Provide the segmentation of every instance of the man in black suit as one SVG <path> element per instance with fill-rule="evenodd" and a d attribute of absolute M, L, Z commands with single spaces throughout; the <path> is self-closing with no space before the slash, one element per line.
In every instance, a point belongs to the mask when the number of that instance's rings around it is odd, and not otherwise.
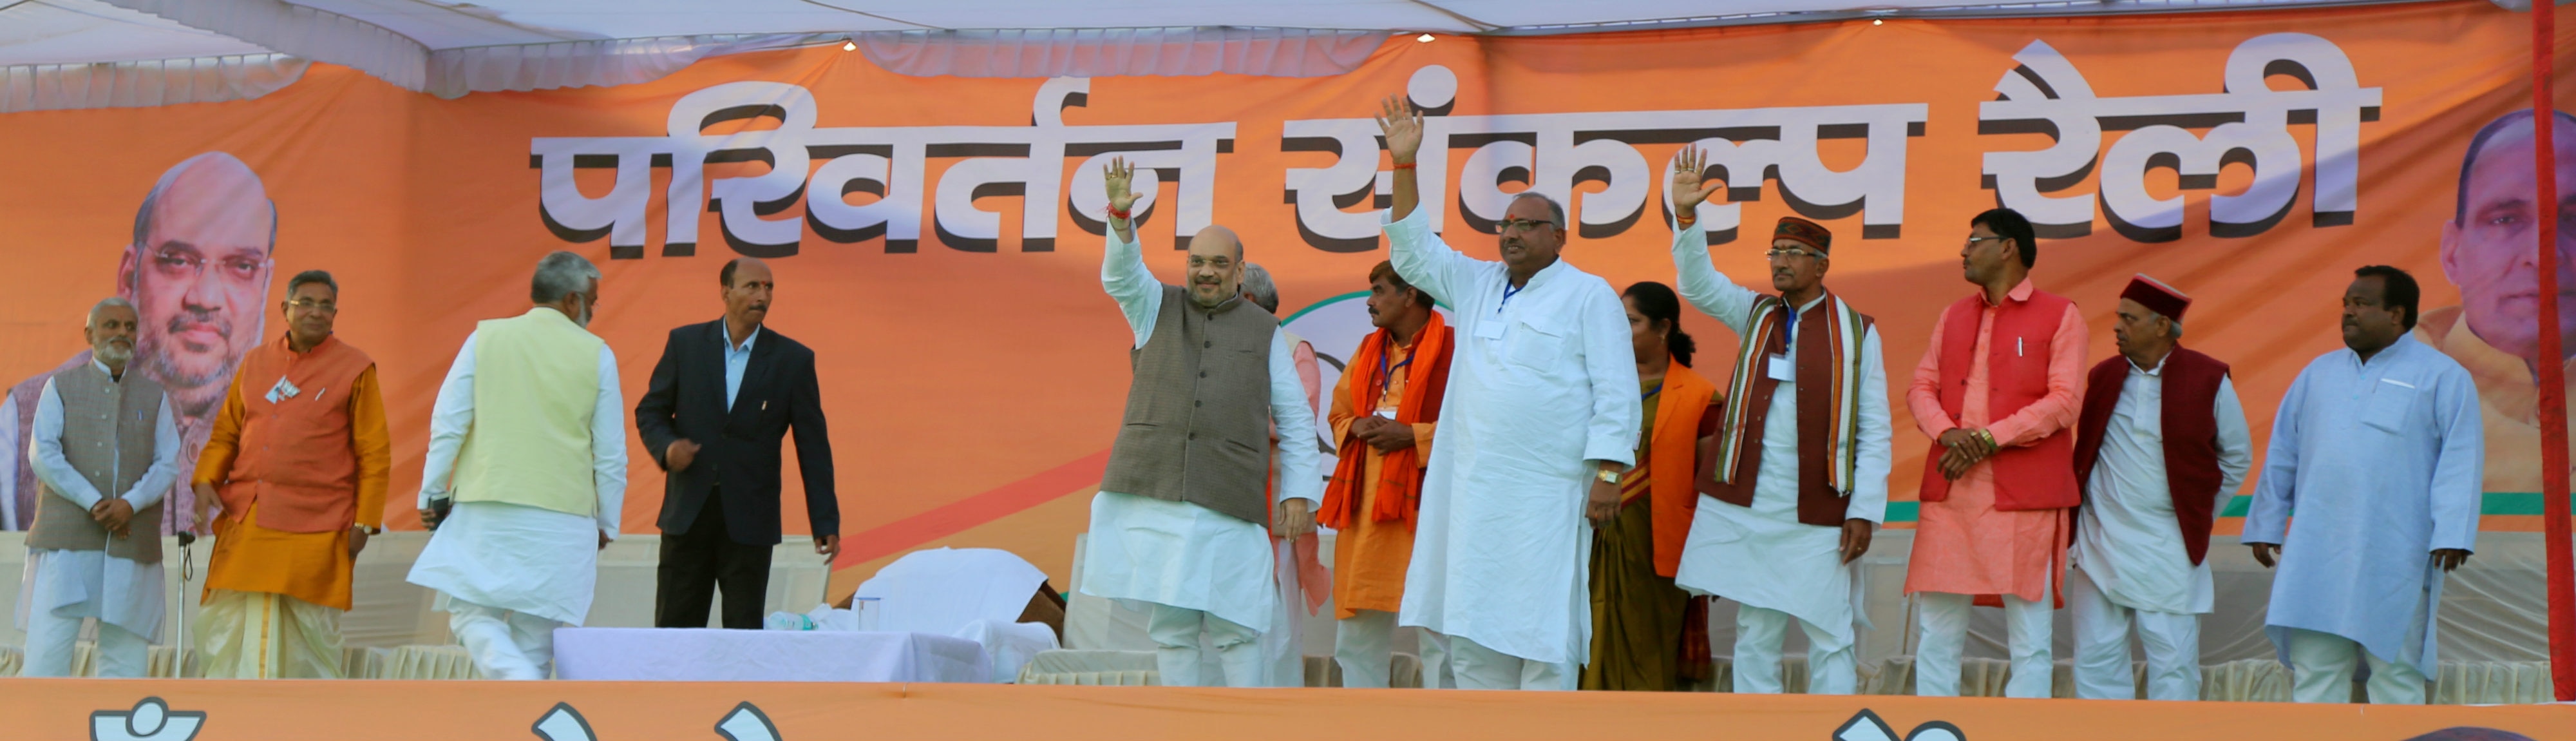
<path fill-rule="evenodd" d="M 657 627 L 705 627 L 715 589 L 722 588 L 724 628 L 761 629 L 772 547 L 781 541 L 781 439 L 793 428 L 816 552 L 837 556 L 839 522 L 832 461 L 812 350 L 762 325 L 775 288 L 771 271 L 761 260 L 745 257 L 729 261 L 719 273 L 726 315 L 720 320 L 674 328 L 636 411 L 637 428 L 649 452 L 666 473 L 666 492 L 658 524 L 662 532 L 655 621 Z"/>

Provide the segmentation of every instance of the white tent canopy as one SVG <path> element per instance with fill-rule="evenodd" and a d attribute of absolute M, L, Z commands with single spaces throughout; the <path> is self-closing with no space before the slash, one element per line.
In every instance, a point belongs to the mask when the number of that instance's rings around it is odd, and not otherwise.
<path fill-rule="evenodd" d="M 0 0 L 0 112 L 216 101 L 256 97 L 294 82 L 309 61 L 346 65 L 407 89 L 453 98 L 472 92 L 625 84 L 653 80 L 707 56 L 815 44 L 853 44 L 882 66 L 905 74 L 1028 77 L 1125 74 L 1322 76 L 1347 72 L 1392 33 L 1539 34 L 1880 17 L 1974 17 L 2164 12 L 2351 4 L 2374 0 L 2074 0 L 1966 4 L 1958 0 L 1122 0 L 942 0 L 927 3 L 874 0 L 365 0 Z"/>

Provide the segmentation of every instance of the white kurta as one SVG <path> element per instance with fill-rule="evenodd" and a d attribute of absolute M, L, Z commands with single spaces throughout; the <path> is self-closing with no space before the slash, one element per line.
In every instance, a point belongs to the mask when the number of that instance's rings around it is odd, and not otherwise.
<path fill-rule="evenodd" d="M 2078 514 L 2077 533 L 2068 558 L 2110 602 L 2132 609 L 2168 613 L 2199 614 L 2212 611 L 2214 587 L 2209 563 L 2192 564 L 2185 548 L 2168 483 L 2161 427 L 2163 403 L 2161 363 L 2154 369 L 2140 369 L 2132 363 L 2106 427 L 2096 465 L 2087 484 L 2088 494 Z M 2213 402 L 2221 479 L 2212 513 L 2223 511 L 2251 466 L 2250 432 L 2231 379 L 2223 378 Z"/>
<path fill-rule="evenodd" d="M 17 466 L 21 465 L 22 456 L 11 452 L 24 450 L 17 426 L 6 422 L 17 419 L 17 396 L 0 390 L 0 530 L 25 530 L 22 518 L 17 511 Z"/>
<path fill-rule="evenodd" d="M 104 550 L 30 549 L 24 572 L 16 622 L 20 630 L 28 629 L 34 610 L 47 610 L 59 618 L 96 618 L 148 639 L 157 634 L 165 606 L 163 566 L 108 556 Z M 36 478 L 86 511 L 105 496 L 69 463 L 63 451 L 64 408 L 53 380 L 49 378 L 39 393 L 27 456 Z M 181 440 L 166 395 L 158 410 L 152 464 L 130 489 L 118 495 L 138 511 L 160 502 L 180 473 Z M 158 537 L 157 533 L 134 533 L 134 537 Z M 93 359 L 92 365 L 104 373 L 107 369 Z"/>
<path fill-rule="evenodd" d="M 1859 609 L 1852 569 L 1841 561 L 1841 528 L 1802 524 L 1797 513 L 1800 460 L 1796 381 L 1780 380 L 1768 401 L 1753 505 L 1745 508 L 1701 494 L 1675 583 L 1696 593 L 1715 595 L 1747 605 L 1784 612 L 1849 642 L 1855 639 L 1853 620 Z M 1854 488 L 1844 516 L 1882 524 L 1886 507 L 1887 477 L 1892 461 L 1892 430 L 1880 334 L 1874 323 L 1860 341 L 1864 376 L 1860 390 L 1859 437 Z M 1695 224 L 1679 232 L 1672 247 L 1681 296 L 1699 310 L 1723 322 L 1741 336 L 1751 331 L 1757 319 L 1750 312 L 1761 294 L 1736 284 L 1711 266 L 1704 230 Z M 1811 338 L 1792 332 L 1787 356 L 1796 358 L 1798 344 Z M 1821 296 L 1796 310 L 1803 313 L 1825 299 Z"/>
<path fill-rule="evenodd" d="M 2436 612 L 2444 573 L 2430 564 L 2431 550 L 2474 548 L 2481 498 L 2483 435 L 2477 391 L 2470 376 L 2456 361 L 2407 334 L 2363 363 L 2349 348 L 2324 354 L 2305 367 L 2280 401 L 2264 467 L 2240 540 L 2282 546 L 2266 617 L 2267 631 L 2286 656 L 2288 628 L 2326 633 L 2352 640 L 2383 661 L 2398 661 L 2409 642 L 2421 647 L 2417 668 L 2428 677 L 2437 675 Z"/>
<path fill-rule="evenodd" d="M 1192 504 L 1102 490 L 1094 499 L 1079 590 L 1094 596 L 1203 611 L 1258 632 L 1269 630 L 1281 596 L 1273 575 L 1273 551 L 1266 524 L 1249 522 Z M 1277 499 L 1321 499 L 1313 417 L 1284 331 L 1274 333 L 1269 355 L 1270 413 L 1279 439 Z M 1136 243 L 1123 240 L 1111 229 L 1105 250 L 1102 274 L 1103 287 L 1118 304 L 1132 329 L 1134 347 L 1142 347 L 1152 336 L 1161 307 L 1164 286 L 1152 276 Z"/>
<path fill-rule="evenodd" d="M 1522 660 L 1559 664 L 1588 662 L 1591 623 L 1588 571 L 1592 532 L 1583 515 L 1597 460 L 1632 467 L 1641 420 L 1631 336 L 1619 297 L 1607 282 L 1559 259 L 1513 290 L 1504 264 L 1472 259 L 1449 247 L 1431 232 L 1426 208 L 1386 225 L 1393 266 L 1408 282 L 1451 307 L 1456 340 L 1448 389 L 1421 492 L 1416 535 L 1398 622 L 1451 635 Z"/>
<path fill-rule="evenodd" d="M 625 416 L 614 353 L 604 345 L 599 352 L 598 383 L 591 432 L 597 511 L 590 517 L 503 502 L 463 502 L 441 523 L 406 580 L 460 600 L 577 625 L 585 619 L 594 593 L 599 535 L 614 539 L 619 529 L 627 469 Z M 446 497 L 457 455 L 474 422 L 475 336 L 469 335 L 441 386 L 434 404 L 419 507 Z"/>

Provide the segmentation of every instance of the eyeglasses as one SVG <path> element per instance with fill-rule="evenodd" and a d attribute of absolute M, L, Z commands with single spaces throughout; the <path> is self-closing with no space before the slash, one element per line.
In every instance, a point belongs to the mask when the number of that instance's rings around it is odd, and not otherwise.
<path fill-rule="evenodd" d="M 1806 257 L 1821 258 L 1825 256 L 1823 253 L 1793 248 L 1786 249 L 1775 248 L 1764 252 L 1767 258 L 1775 260 L 1785 258 L 1802 258 Z"/>
<path fill-rule="evenodd" d="M 2001 240 L 2006 238 L 1999 236 L 1972 236 L 1966 239 L 1966 247 L 1974 248 L 1979 242 L 1988 241 Z"/>
<path fill-rule="evenodd" d="M 1502 233 L 1520 231 L 1534 231 L 1541 227 L 1555 228 L 1556 224 L 1549 221 L 1544 221 L 1511 219 L 1497 223 L 1497 234 Z"/>
<path fill-rule="evenodd" d="M 287 303 L 291 308 L 309 312 L 336 313 L 336 301 L 316 301 L 309 299 L 298 299 Z"/>

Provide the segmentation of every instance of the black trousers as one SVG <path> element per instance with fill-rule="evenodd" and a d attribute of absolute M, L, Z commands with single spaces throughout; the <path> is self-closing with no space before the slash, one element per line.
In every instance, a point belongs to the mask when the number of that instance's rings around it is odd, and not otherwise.
<path fill-rule="evenodd" d="M 684 534 L 665 534 L 661 541 L 657 579 L 656 628 L 706 628 L 714 593 L 720 588 L 723 596 L 722 628 L 756 630 L 764 628 L 765 591 L 771 565 L 772 545 L 736 543 L 729 535 L 719 490 L 711 493 Z"/>

